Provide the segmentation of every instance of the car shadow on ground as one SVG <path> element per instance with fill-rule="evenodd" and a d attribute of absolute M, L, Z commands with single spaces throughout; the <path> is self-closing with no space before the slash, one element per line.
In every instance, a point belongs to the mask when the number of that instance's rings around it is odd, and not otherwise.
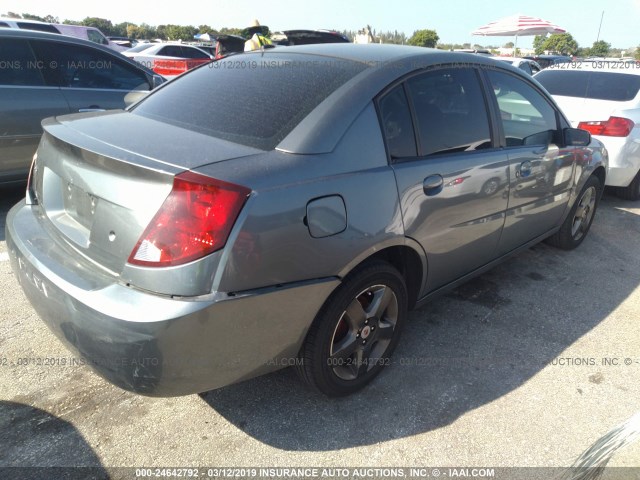
<path fill-rule="evenodd" d="M 72 424 L 37 408 L 19 403 L 0 401 L 0 474 L 3 478 L 22 479 L 42 479 L 46 478 L 67 479 L 110 479 L 109 473 L 101 466 L 99 458 Z"/>
<path fill-rule="evenodd" d="M 566 252 L 541 244 L 518 255 L 483 275 L 412 313 L 393 358 L 393 364 L 363 391 L 347 398 L 330 399 L 302 387 L 292 368 L 203 394 L 201 398 L 234 425 L 265 444 L 290 451 L 326 451 L 373 444 L 437 429 L 452 423 L 461 415 L 485 405 L 518 388 L 550 364 L 569 346 L 599 324 L 639 286 L 640 258 L 628 253 L 640 250 L 640 215 L 625 210 L 635 205 L 606 195 L 589 236 L 577 251 Z"/>
<path fill-rule="evenodd" d="M 5 233 L 6 217 L 9 210 L 21 199 L 25 197 L 25 187 L 0 187 L 0 241 L 5 241 Z"/>

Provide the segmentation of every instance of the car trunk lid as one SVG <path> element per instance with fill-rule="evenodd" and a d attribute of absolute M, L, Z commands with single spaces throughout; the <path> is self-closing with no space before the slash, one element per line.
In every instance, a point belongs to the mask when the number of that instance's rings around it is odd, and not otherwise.
<path fill-rule="evenodd" d="M 30 187 L 34 192 L 41 214 L 48 222 L 53 240 L 65 242 L 73 247 L 77 252 L 114 276 L 121 274 L 133 249 L 147 226 L 172 190 L 175 175 L 208 164 L 253 154 L 260 151 L 203 135 L 125 112 L 107 112 L 81 117 L 74 115 L 44 120 L 43 125 L 45 131 L 38 151 Z"/>

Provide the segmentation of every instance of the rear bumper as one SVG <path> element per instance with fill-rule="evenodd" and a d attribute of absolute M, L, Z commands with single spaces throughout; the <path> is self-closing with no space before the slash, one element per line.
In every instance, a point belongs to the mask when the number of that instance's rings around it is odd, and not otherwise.
<path fill-rule="evenodd" d="M 30 302 L 40 317 L 64 344 L 102 377 L 124 389 L 149 396 L 172 396 L 207 391 L 282 368 L 296 355 L 310 325 L 324 301 L 338 284 L 338 279 L 317 280 L 229 295 L 223 292 L 195 299 L 165 297 L 134 289 L 118 283 L 96 271 L 96 266 L 91 271 L 69 257 L 63 245 L 52 244 L 44 226 L 32 207 L 20 203 L 9 212 L 6 225 L 6 239 L 13 270 Z"/>
<path fill-rule="evenodd" d="M 606 181 L 606 186 L 624 187 L 628 186 L 633 180 L 640 169 L 640 134 L 634 131 L 627 137 L 611 137 L 593 136 L 604 144 L 607 149 L 609 156 L 609 164 Z"/>

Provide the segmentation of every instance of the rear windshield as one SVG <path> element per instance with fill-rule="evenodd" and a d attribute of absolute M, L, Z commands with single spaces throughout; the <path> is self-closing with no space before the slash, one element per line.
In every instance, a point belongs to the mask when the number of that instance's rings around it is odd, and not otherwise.
<path fill-rule="evenodd" d="M 543 70 L 534 77 L 553 95 L 616 101 L 629 101 L 635 98 L 640 88 L 640 75 L 619 73 L 592 71 L 575 71 Z"/>
<path fill-rule="evenodd" d="M 244 145 L 265 150 L 273 149 L 317 106 L 334 91 L 367 67 L 364 63 L 314 56 L 277 53 L 264 54 L 235 55 L 206 65 L 170 83 L 150 95 L 131 111 L 136 114 Z"/>

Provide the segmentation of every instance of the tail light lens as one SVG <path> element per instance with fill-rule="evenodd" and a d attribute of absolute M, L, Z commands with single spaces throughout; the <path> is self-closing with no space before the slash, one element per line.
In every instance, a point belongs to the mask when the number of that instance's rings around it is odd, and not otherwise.
<path fill-rule="evenodd" d="M 615 117 L 611 116 L 607 121 L 594 121 L 580 122 L 578 128 L 588 131 L 593 135 L 620 137 L 627 137 L 635 125 L 632 120 L 620 117 Z"/>
<path fill-rule="evenodd" d="M 247 188 L 190 172 L 186 172 L 175 177 L 172 190 L 134 248 L 128 260 L 130 264 L 143 266 L 162 267 L 184 264 L 207 255 L 224 247 L 230 232 L 250 192 Z"/>
<path fill-rule="evenodd" d="M 173 76 L 181 74 L 204 63 L 208 63 L 212 59 L 204 58 L 202 59 L 184 59 L 180 60 L 172 59 L 158 59 L 154 60 L 153 69 L 154 72 L 160 75 L 167 76 Z"/>

